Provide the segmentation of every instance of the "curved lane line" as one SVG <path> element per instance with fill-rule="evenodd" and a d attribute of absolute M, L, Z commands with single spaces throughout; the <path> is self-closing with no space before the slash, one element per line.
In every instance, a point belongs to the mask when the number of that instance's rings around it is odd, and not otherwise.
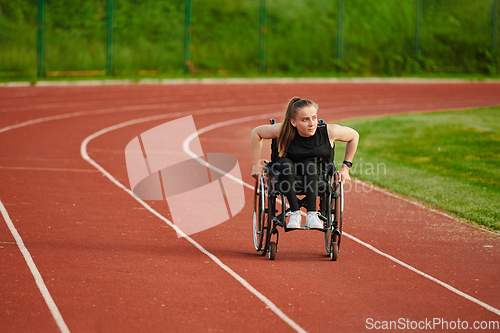
<path fill-rule="evenodd" d="M 66 333 L 70 332 L 65 322 L 60 313 L 58 308 L 50 294 L 44 282 L 42 277 L 35 264 L 29 252 L 25 246 L 22 239 L 9 216 L 8 213 L 0 199 L 0 210 L 5 221 L 10 231 L 14 237 L 17 245 L 25 260 L 45 301 L 55 321 L 61 332 Z"/>
<path fill-rule="evenodd" d="M 0 133 L 19 128 L 48 121 L 64 119 L 82 116 L 125 112 L 144 111 L 159 110 L 171 108 L 172 105 L 157 104 L 159 105 L 140 105 L 96 110 L 92 111 L 82 111 L 64 114 L 50 116 L 33 119 L 1 128 Z M 220 112 L 222 110 L 233 112 L 238 112 L 241 110 L 247 110 L 248 106 L 242 106 L 238 107 L 211 107 L 189 112 L 187 111 L 173 113 L 170 115 L 179 114 L 200 115 L 200 114 Z M 270 108 L 277 108 L 281 107 L 281 104 L 266 104 L 261 107 Z M 193 105 L 191 103 L 178 103 L 178 105 L 174 104 L 174 106 L 180 108 Z"/>
<path fill-rule="evenodd" d="M 136 111 L 135 107 L 127 107 L 123 109 L 107 109 L 92 111 L 85 111 L 77 112 L 66 114 L 51 116 L 43 117 L 8 126 L 0 129 L 0 133 L 30 125 L 55 120 L 65 119 L 75 117 L 96 114 L 94 115 L 102 114 L 119 112 Z M 21 238 L 12 222 L 8 216 L 7 211 L 0 200 L 1 209 L 3 216 L 7 223 L 7 218 L 10 222 L 9 228 L 14 237 L 20 241 L 28 254 L 29 256 L 29 253 L 22 242 L 22 238 Z M 350 238 L 380 254 L 383 254 L 391 258 L 392 257 L 380 251 L 368 244 L 364 243 L 356 238 L 344 232 L 345 235 Z M 205 112 L 198 112 L 194 111 L 192 112 L 177 112 L 178 116 L 189 114 L 201 114 L 216 110 L 220 110 L 222 108 L 209 108 L 211 109 L 202 110 Z M 474 298 L 463 293 L 463 294 L 479 302 L 478 304 L 483 304 L 492 309 L 493 312 L 500 315 L 500 310 L 492 307 L 487 304 L 475 299 Z M 31 260 L 36 271 L 40 277 L 41 282 L 43 283 L 41 276 L 31 258 Z M 442 284 L 451 288 L 450 290 L 455 290 L 460 293 L 462 293 L 458 290 L 444 283 Z M 254 186 L 244 183 L 245 186 L 253 190 Z M 209 130 L 207 126 L 202 133 L 214 128 L 212 124 Z M 420 274 L 425 276 L 426 274 L 415 269 Z M 136 106 L 138 107 L 142 107 L 141 110 L 148 106 Z M 154 107 L 150 109 L 158 109 L 158 107 Z M 384 191 L 380 191 L 389 195 L 391 195 Z M 35 273 L 31 272 L 34 276 L 36 281 Z M 175 116 L 175 114 L 170 114 L 171 117 Z M 444 215 L 451 218 L 455 220 L 453 217 Z M 137 199 L 133 193 L 131 195 Z M 160 119 L 164 117 L 159 117 L 156 119 Z M 402 198 L 398 198 L 406 201 L 408 201 Z M 281 103 L 277 106 L 281 107 Z M 165 115 L 165 119 L 169 116 Z M 56 306 L 57 313 L 59 313 Z M 125 190 L 129 190 L 126 187 Z M 15 235 L 13 234 L 17 234 L 17 238 Z M 437 278 L 436 281 L 440 281 Z M 50 294 L 48 294 L 51 300 Z M 161 214 L 159 217 L 162 218 Z M 427 207 L 422 207 L 427 209 Z M 48 291 L 45 286 L 46 291 Z M 53 303 L 55 307 L 55 303 L 51 302 Z M 399 259 L 393 258 L 397 260 Z M 412 266 L 407 265 L 410 267 Z M 431 276 L 428 277 L 432 278 Z M 199 132 L 202 130 L 198 131 Z M 62 321 L 62 316 L 61 319 Z"/>
<path fill-rule="evenodd" d="M 10 218 L 6 209 L 0 199 L 0 210 L 4 219 L 22 254 L 48 307 L 61 332 L 66 333 L 70 332 L 59 310 L 45 284 L 42 277 L 33 260 L 14 224 Z M 135 107 L 130 107 L 125 110 L 119 109 L 107 109 L 92 111 L 84 111 L 44 117 L 38 118 L 20 123 L 1 128 L 0 133 L 1 133 L 31 125 L 54 120 L 66 119 L 75 117 L 88 115 L 130 111 L 136 111 Z M 171 117 L 180 117 L 187 114 L 198 114 L 213 113 L 218 110 L 223 110 L 226 108 L 210 108 L 191 112 L 179 112 L 150 117 L 149 121 Z M 134 123 L 127 122 L 127 126 Z M 239 111 L 240 107 L 235 109 Z"/>
<path fill-rule="evenodd" d="M 500 310 L 493 307 L 467 294 L 436 278 L 421 271 L 390 255 L 385 253 L 353 236 L 343 232 L 343 234 L 352 240 L 364 246 L 378 254 L 383 256 L 400 265 L 432 281 L 442 286 L 456 294 L 463 297 L 500 316 Z M 207 132 L 214 129 L 247 121 L 254 120 L 254 117 L 243 117 L 210 125 L 197 131 L 200 134 Z M 189 142 L 185 142 L 189 139 L 186 139 L 183 146 L 184 148 L 189 150 Z M 248 188 L 254 190 L 254 186 L 245 183 Z M 190 136 L 191 140 L 195 137 L 194 136 Z M 191 156 L 195 154 L 190 151 Z M 446 216 L 452 218 L 451 216 L 445 215 Z"/>
<path fill-rule="evenodd" d="M 272 311 L 281 319 L 290 325 L 296 332 L 307 332 L 297 324 L 282 311 L 271 301 L 225 264 L 217 257 L 205 249 L 197 242 L 184 233 L 182 230 L 134 194 L 133 192 L 118 181 L 108 172 L 91 158 L 89 156 L 87 152 L 87 146 L 89 142 L 103 134 L 128 126 L 160 119 L 170 117 L 172 114 L 142 118 L 129 121 L 105 128 L 89 136 L 82 142 L 80 151 L 82 158 L 104 174 L 110 181 L 130 195 L 149 211 L 162 220 L 179 234 L 193 245 L 201 252 L 206 255 L 220 267 L 224 270 L 264 303 Z M 269 115 L 259 116 L 254 118 L 257 119 L 264 117 L 268 117 Z"/>
<path fill-rule="evenodd" d="M 234 120 L 230 120 L 218 123 L 208 126 L 196 131 L 190 135 L 184 140 L 182 145 L 184 152 L 203 165 L 205 165 L 215 171 L 252 190 L 254 190 L 254 187 L 248 184 L 226 172 L 210 164 L 203 159 L 199 157 L 193 152 L 189 148 L 191 141 L 200 135 L 204 133 L 220 127 L 222 127 L 239 123 L 256 120 L 263 118 L 268 118 L 276 114 L 274 113 L 270 114 L 266 114 L 257 116 L 251 116 L 240 118 Z"/>
<path fill-rule="evenodd" d="M 440 280 L 417 269 L 394 257 L 379 250 L 371 245 L 364 242 L 355 237 L 344 232 L 343 234 L 349 238 L 373 251 L 378 254 L 383 256 L 408 269 L 436 283 L 458 295 L 463 297 L 468 300 L 473 302 L 490 311 L 500 316 L 500 310 L 491 306 L 490 305 L 475 298 L 463 292 Z"/>

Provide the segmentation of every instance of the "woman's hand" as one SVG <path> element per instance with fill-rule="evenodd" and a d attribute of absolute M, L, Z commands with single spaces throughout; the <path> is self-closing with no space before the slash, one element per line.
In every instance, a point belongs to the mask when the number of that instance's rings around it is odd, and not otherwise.
<path fill-rule="evenodd" d="M 264 168 L 262 166 L 258 165 L 254 165 L 252 171 L 252 177 L 256 179 L 257 179 L 262 176 L 263 176 L 264 172 Z"/>
<path fill-rule="evenodd" d="M 354 156 L 357 149 L 358 144 L 359 140 L 359 136 L 358 132 L 351 128 L 334 124 L 328 124 L 328 130 L 329 138 L 333 146 L 334 141 L 346 142 L 344 161 L 353 161 Z M 345 182 L 351 181 L 351 178 L 349 174 L 349 166 L 342 164 L 341 170 L 339 172 L 339 180 Z"/>
<path fill-rule="evenodd" d="M 346 182 L 352 181 L 351 180 L 351 178 L 349 174 L 349 168 L 347 165 L 343 164 L 339 173 L 339 181 Z"/>

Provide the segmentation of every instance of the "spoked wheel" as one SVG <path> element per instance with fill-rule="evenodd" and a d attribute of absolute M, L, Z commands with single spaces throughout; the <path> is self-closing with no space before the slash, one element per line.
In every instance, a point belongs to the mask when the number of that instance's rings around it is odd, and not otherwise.
<path fill-rule="evenodd" d="M 273 240 L 269 245 L 269 259 L 271 260 L 275 260 L 277 251 L 277 245 Z"/>
<path fill-rule="evenodd" d="M 253 236 L 255 249 L 259 252 L 262 248 L 263 238 L 263 229 L 265 217 L 265 206 L 266 202 L 265 191 L 263 185 L 263 179 L 257 179 L 255 186 L 254 204 L 253 221 Z"/>
<path fill-rule="evenodd" d="M 267 254 L 269 246 L 270 230 L 268 201 L 268 189 L 266 179 L 265 177 L 260 177 L 256 182 L 255 188 L 253 222 L 253 236 L 255 249 L 260 252 L 263 256 Z"/>

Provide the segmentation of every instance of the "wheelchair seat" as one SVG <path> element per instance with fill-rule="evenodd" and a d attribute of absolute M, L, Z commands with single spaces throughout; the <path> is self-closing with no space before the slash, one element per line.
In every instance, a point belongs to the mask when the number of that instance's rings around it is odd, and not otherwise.
<path fill-rule="evenodd" d="M 318 194 L 328 193 L 328 188 L 331 183 L 332 176 L 335 172 L 335 165 L 332 163 L 326 166 L 326 171 L 319 174 L 318 189 Z M 281 191 L 282 190 L 280 180 L 279 182 L 280 170 L 279 165 L 270 163 L 268 170 L 271 172 L 272 176 L 273 183 L 273 187 Z M 303 175 L 295 175 L 295 181 L 294 188 L 297 195 L 305 195 L 304 178 L 306 177 Z"/>

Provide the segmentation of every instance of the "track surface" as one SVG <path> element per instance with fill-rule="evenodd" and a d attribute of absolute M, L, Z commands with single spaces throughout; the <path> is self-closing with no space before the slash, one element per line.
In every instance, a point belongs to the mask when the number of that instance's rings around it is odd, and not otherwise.
<path fill-rule="evenodd" d="M 80 148 L 84 139 L 102 129 L 127 121 L 163 114 L 165 119 L 134 124 L 108 132 L 90 141 L 87 148 L 89 156 L 125 186 L 129 187 L 124 156 L 125 145 L 143 131 L 183 115 L 193 115 L 198 129 L 227 120 L 270 114 L 279 120 L 287 100 L 295 95 L 317 101 L 320 106 L 319 116 L 329 122 L 348 118 L 400 113 L 500 105 L 500 83 L 415 84 L 355 83 L 303 84 L 210 84 L 0 88 L 0 200 L 28 250 L 67 327 L 71 332 L 262 331 L 356 332 L 366 330 L 367 319 L 386 321 L 402 318 L 417 321 L 441 318 L 447 321 L 467 321 L 470 329 L 474 321 L 500 321 L 500 237 L 389 195 L 354 184 L 346 195 L 344 231 L 352 237 L 344 237 L 339 261 L 333 263 L 325 256 L 323 234 L 316 232 L 281 232 L 277 260 L 272 262 L 254 252 L 251 230 L 253 192 L 245 188 L 246 206 L 240 213 L 221 225 L 192 236 L 193 240 L 218 258 L 280 309 L 284 316 L 299 326 L 294 328 L 212 260 L 184 238 L 177 238 L 176 232 L 82 158 Z M 58 332 L 58 327 L 7 224 L 0 223 L 0 324 L 2 332 Z M 238 157 L 244 181 L 252 186 L 249 136 L 252 128 L 267 121 L 266 117 L 210 131 L 200 136 L 204 152 L 226 152 Z M 359 240 L 442 282 L 444 286 L 376 252 L 354 239 Z M 169 219 L 168 210 L 161 201 L 148 204 Z M 490 309 L 458 294 L 457 290 L 489 305 Z M 44 118 L 32 124 L 28 121 Z"/>

